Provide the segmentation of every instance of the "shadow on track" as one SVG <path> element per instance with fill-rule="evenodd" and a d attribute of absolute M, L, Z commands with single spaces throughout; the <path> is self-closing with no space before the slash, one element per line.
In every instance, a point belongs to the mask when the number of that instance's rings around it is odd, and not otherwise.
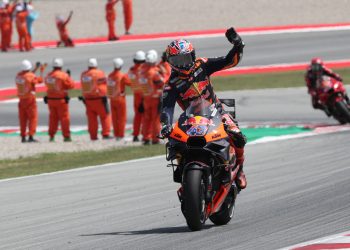
<path fill-rule="evenodd" d="M 143 230 L 132 231 L 116 232 L 97 233 L 95 234 L 85 234 L 79 236 L 97 236 L 116 235 L 140 235 L 159 234 L 173 234 L 180 233 L 193 232 L 186 226 L 181 226 L 179 227 L 173 227 L 159 228 Z M 215 225 L 204 225 L 203 227 L 204 231 L 205 229 L 209 229 Z"/>

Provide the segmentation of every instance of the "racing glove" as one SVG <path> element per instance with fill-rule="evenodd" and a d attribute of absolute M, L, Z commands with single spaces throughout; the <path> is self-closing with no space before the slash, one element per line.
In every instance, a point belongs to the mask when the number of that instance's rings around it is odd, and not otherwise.
<path fill-rule="evenodd" d="M 71 75 L 71 70 L 69 69 L 67 69 L 66 72 L 70 77 Z"/>
<path fill-rule="evenodd" d="M 170 135 L 172 131 L 172 126 L 168 124 L 163 124 L 161 130 L 161 134 L 163 137 L 168 138 Z"/>
<path fill-rule="evenodd" d="M 245 45 L 242 39 L 238 34 L 232 26 L 231 28 L 227 29 L 225 35 L 229 42 L 233 44 L 235 46 L 243 48 Z"/>
<path fill-rule="evenodd" d="M 172 131 L 172 125 L 171 127 L 170 122 L 169 115 L 166 113 L 162 113 L 160 117 L 160 120 L 162 124 L 161 133 L 162 136 L 166 138 L 168 138 L 170 135 Z"/>

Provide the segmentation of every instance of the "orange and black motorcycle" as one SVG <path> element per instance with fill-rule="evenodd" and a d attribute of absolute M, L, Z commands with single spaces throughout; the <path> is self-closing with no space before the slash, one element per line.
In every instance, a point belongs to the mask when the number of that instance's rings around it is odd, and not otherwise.
<path fill-rule="evenodd" d="M 223 225 L 228 223 L 232 218 L 234 213 L 235 203 L 238 191 L 235 181 L 238 169 L 235 165 L 235 150 L 230 144 L 229 137 L 225 130 L 221 114 L 215 105 L 203 99 L 199 98 L 191 103 L 184 113 L 180 116 L 169 137 L 166 146 L 167 152 L 166 154 L 167 160 L 172 162 L 168 166 L 173 168 L 173 176 L 174 182 L 181 183 L 181 187 L 177 191 L 181 204 L 181 209 L 189 228 L 194 231 L 201 230 L 205 222 L 209 218 L 215 225 Z M 228 106 L 234 107 L 234 99 L 221 99 L 220 101 Z"/>

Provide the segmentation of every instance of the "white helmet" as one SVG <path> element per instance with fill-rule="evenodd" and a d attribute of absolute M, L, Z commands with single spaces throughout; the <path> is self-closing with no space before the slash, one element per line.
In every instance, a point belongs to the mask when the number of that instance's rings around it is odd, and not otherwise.
<path fill-rule="evenodd" d="M 145 61 L 146 57 L 145 52 L 140 50 L 141 51 L 137 51 L 135 54 L 133 59 L 137 61 Z"/>
<path fill-rule="evenodd" d="M 24 11 L 24 6 L 21 4 L 20 4 L 16 6 L 16 10 L 17 12 L 21 12 Z"/>
<path fill-rule="evenodd" d="M 158 55 L 157 51 L 153 50 L 149 50 L 146 55 L 146 62 L 149 63 L 154 64 L 156 63 L 158 59 Z"/>
<path fill-rule="evenodd" d="M 32 63 L 28 60 L 23 60 L 21 66 L 21 70 L 26 71 L 28 71 L 32 69 Z"/>
<path fill-rule="evenodd" d="M 56 15 L 56 19 L 55 17 L 56 21 L 56 23 L 59 23 L 64 22 L 64 17 L 61 15 Z"/>
<path fill-rule="evenodd" d="M 2 0 L 2 3 L 5 5 L 9 4 L 9 0 Z"/>
<path fill-rule="evenodd" d="M 63 59 L 61 58 L 55 58 L 53 61 L 53 67 L 56 68 L 62 68 L 64 64 Z"/>
<path fill-rule="evenodd" d="M 90 58 L 88 61 L 88 67 L 91 68 L 96 68 L 98 65 L 97 59 L 95 58 Z"/>
<path fill-rule="evenodd" d="M 121 69 L 124 63 L 123 59 L 121 58 L 115 58 L 113 61 L 114 67 L 117 69 Z"/>

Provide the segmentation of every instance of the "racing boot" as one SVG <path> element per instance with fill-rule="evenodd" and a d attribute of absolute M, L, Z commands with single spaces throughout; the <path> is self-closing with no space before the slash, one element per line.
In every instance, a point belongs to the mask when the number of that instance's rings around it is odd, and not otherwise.
<path fill-rule="evenodd" d="M 239 168 L 235 181 L 237 186 L 239 190 L 245 189 L 247 185 L 247 183 L 244 171 L 243 171 L 244 153 L 244 148 L 241 148 L 235 147 L 236 155 L 237 160 L 236 163 Z"/>
<path fill-rule="evenodd" d="M 26 142 L 26 137 L 24 136 L 21 137 L 21 142 L 24 143 Z"/>
<path fill-rule="evenodd" d="M 246 177 L 244 172 L 242 168 L 243 168 L 243 166 L 239 167 L 241 168 L 238 173 L 235 181 L 237 186 L 239 189 L 240 190 L 245 189 L 247 185 Z"/>

